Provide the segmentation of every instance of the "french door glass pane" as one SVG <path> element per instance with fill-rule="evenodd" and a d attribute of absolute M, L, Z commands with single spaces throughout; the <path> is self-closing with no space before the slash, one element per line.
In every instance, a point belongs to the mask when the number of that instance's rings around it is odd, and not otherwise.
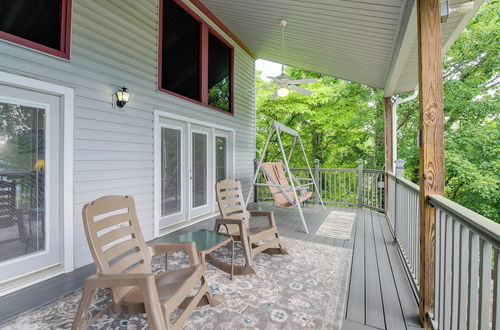
<path fill-rule="evenodd" d="M 217 136 L 216 139 L 216 182 L 221 181 L 227 178 L 227 143 L 227 139 L 224 137 Z"/>
<path fill-rule="evenodd" d="M 162 128 L 161 133 L 161 147 L 162 151 L 161 156 L 161 215 L 164 216 L 177 213 L 181 211 L 181 156 L 181 131 L 176 129 Z"/>
<path fill-rule="evenodd" d="M 45 114 L 45 109 L 26 106 L 18 104 L 0 101 L 0 262 L 21 256 L 44 250 L 45 246 Z"/>
<path fill-rule="evenodd" d="M 207 136 L 204 134 L 196 133 L 192 133 L 192 179 L 193 201 L 193 207 L 203 206 L 207 204 Z"/>

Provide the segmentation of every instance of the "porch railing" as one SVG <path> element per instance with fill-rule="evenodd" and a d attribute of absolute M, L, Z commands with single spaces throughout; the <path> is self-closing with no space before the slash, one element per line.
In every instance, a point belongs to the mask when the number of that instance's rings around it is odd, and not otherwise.
<path fill-rule="evenodd" d="M 364 207 L 368 207 L 380 211 L 384 211 L 384 170 L 363 169 L 363 160 L 358 161 L 358 168 L 347 169 L 343 168 L 321 168 L 318 160 L 315 160 L 315 165 L 312 169 L 313 175 L 318 185 L 323 202 L 329 204 Z M 259 186 L 255 191 L 256 193 L 255 200 L 271 200 L 273 199 L 267 187 Z M 309 178 L 310 176 L 307 168 L 291 168 L 292 174 L 301 181 L 300 178 Z M 314 196 L 309 202 L 319 202 L 319 196 L 311 185 Z M 263 178 L 259 178 L 259 182 L 263 182 Z"/>
<path fill-rule="evenodd" d="M 434 313 L 430 316 L 434 327 L 438 329 L 500 329 L 500 225 L 441 196 L 431 194 L 430 203 L 434 207 L 436 220 L 435 243 L 435 296 Z M 402 163 L 396 162 L 396 174 L 387 173 L 388 186 L 387 217 L 392 228 L 399 252 L 413 286 L 418 300 L 419 256 L 419 187 L 403 178 Z"/>
<path fill-rule="evenodd" d="M 388 186 L 388 200 L 387 211 L 388 219 L 392 227 L 394 236 L 402 258 L 406 264 L 408 273 L 413 282 L 411 283 L 416 291 L 418 290 L 419 270 L 419 253 L 420 249 L 419 240 L 420 236 L 419 223 L 419 187 L 412 182 L 401 177 L 397 177 L 390 173 L 387 174 Z"/>
<path fill-rule="evenodd" d="M 465 208 L 441 196 L 431 195 L 430 202 L 436 209 L 436 242 L 435 291 L 435 305 L 433 318 L 439 329 L 490 329 L 492 325 L 494 329 L 500 328 L 500 273 L 499 269 L 500 235 L 500 225 Z"/>

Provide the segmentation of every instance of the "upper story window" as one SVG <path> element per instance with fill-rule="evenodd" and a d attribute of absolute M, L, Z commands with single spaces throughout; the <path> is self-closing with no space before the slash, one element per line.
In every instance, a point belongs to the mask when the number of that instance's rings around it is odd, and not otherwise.
<path fill-rule="evenodd" d="M 71 0 L 40 0 L 36 1 L 20 0 L 0 0 L 0 38 L 44 52 L 64 58 L 69 58 Z"/>
<path fill-rule="evenodd" d="M 233 47 L 214 32 L 210 31 L 208 25 L 197 16 L 181 2 L 177 0 L 160 0 L 160 35 L 158 85 L 159 90 L 182 97 L 227 113 L 233 113 L 232 106 L 232 77 Z"/>
<path fill-rule="evenodd" d="M 185 11 L 173 1 L 164 1 L 163 8 L 163 14 L 162 71 L 161 87 L 165 89 L 192 99 L 200 101 L 200 77 L 199 73 L 200 65 L 200 49 L 201 23 Z"/>
<path fill-rule="evenodd" d="M 211 33 L 209 33 L 208 54 L 208 105 L 218 108 L 225 111 L 230 111 L 231 105 L 231 73 L 232 49 L 217 37 Z"/>

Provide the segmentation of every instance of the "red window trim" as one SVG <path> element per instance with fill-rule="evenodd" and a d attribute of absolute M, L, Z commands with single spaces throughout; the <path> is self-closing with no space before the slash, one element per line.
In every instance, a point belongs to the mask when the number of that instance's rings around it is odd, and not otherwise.
<path fill-rule="evenodd" d="M 37 43 L 15 35 L 2 31 L 0 31 L 0 38 L 8 41 L 52 55 L 66 59 L 70 59 L 70 47 L 71 43 L 70 39 L 71 29 L 71 14 L 72 0 L 61 0 L 60 27 L 60 48 L 56 49 Z"/>
<path fill-rule="evenodd" d="M 200 17 L 190 8 L 186 4 L 179 0 L 172 0 L 191 16 L 197 20 L 200 24 L 201 33 L 200 36 L 200 66 L 199 70 L 200 96 L 199 94 L 200 101 L 184 96 L 161 87 L 162 77 L 162 69 L 163 49 L 162 45 L 163 37 L 163 4 L 164 0 L 160 0 L 159 4 L 158 55 L 157 90 L 180 98 L 232 116 L 234 116 L 234 46 L 213 29 Z M 209 33 L 211 33 L 231 49 L 230 63 L 230 98 L 229 111 L 224 110 L 208 105 L 208 41 Z"/>

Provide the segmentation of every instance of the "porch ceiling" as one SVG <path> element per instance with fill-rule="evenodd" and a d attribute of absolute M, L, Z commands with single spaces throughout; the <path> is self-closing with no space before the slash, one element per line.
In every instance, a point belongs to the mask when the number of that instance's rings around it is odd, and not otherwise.
<path fill-rule="evenodd" d="M 386 89 L 387 93 L 399 93 L 413 90 L 418 83 L 416 33 L 416 7 L 413 0 L 366 0 L 360 1 L 327 0 L 200 0 L 208 9 L 260 58 L 281 63 L 281 32 L 278 20 L 284 18 L 288 20 L 285 45 L 285 64 L 345 79 L 378 88 Z M 449 46 L 462 30 L 472 14 L 451 14 L 447 23 L 443 24 L 443 45 Z M 450 7 L 456 6 L 469 0 L 452 0 Z M 484 0 L 476 0 L 475 11 Z"/>

